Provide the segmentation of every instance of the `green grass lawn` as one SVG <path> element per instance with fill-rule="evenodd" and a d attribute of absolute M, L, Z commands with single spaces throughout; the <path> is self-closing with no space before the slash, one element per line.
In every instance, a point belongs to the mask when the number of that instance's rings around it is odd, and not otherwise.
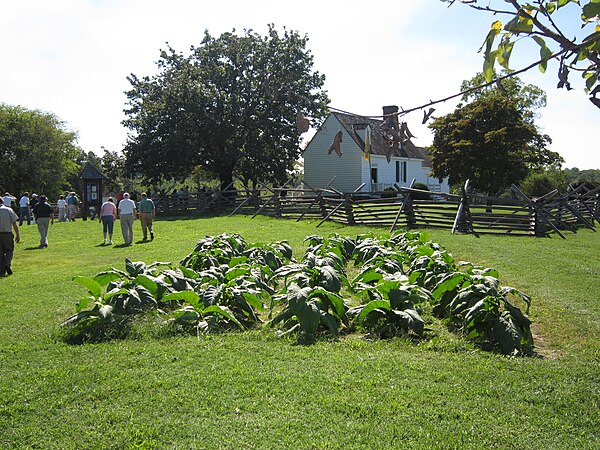
<path fill-rule="evenodd" d="M 192 250 L 198 238 L 223 232 L 240 233 L 248 242 L 288 240 L 298 256 L 303 253 L 305 236 L 335 232 L 353 237 L 368 229 L 330 224 L 315 229 L 316 221 L 296 222 L 257 217 L 160 220 L 156 223 L 156 241 L 127 247 L 103 246 L 99 222 L 58 223 L 51 227 L 48 249 L 39 249 L 36 226 L 22 226 L 23 243 L 17 245 L 12 276 L 0 280 L 0 448 L 208 448 L 320 448 L 343 449 L 437 448 L 594 449 L 600 447 L 600 234 L 585 229 L 564 239 L 453 235 L 447 231 L 430 230 L 431 238 L 445 246 L 456 258 L 499 269 L 502 283 L 523 290 L 533 297 L 531 313 L 539 358 L 510 358 L 484 352 L 438 326 L 436 338 L 417 344 L 404 339 L 372 342 L 355 335 L 307 346 L 297 345 L 293 338 L 278 338 L 268 330 L 197 337 L 183 336 L 158 339 L 149 334 L 118 342 L 70 346 L 58 339 L 59 323 L 74 312 L 74 304 L 86 294 L 83 287 L 71 281 L 73 275 L 92 276 L 111 267 L 123 268 L 125 258 L 144 261 L 178 261 Z M 142 235 L 136 222 L 136 241 Z M 123 242 L 117 231 L 115 244 Z"/>

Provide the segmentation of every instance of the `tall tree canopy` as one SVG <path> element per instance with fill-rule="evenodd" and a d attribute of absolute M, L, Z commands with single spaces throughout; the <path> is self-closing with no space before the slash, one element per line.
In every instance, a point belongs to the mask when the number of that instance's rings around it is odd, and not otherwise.
<path fill-rule="evenodd" d="M 557 153 L 549 151 L 546 146 L 550 141 L 549 136 L 540 134 L 534 125 L 525 119 L 523 111 L 519 109 L 517 99 L 502 95 L 493 95 L 480 98 L 467 105 L 461 105 L 452 113 L 436 119 L 430 126 L 434 133 L 434 141 L 430 149 L 433 175 L 440 178 L 448 176 L 450 183 L 456 185 L 470 179 L 473 188 L 491 195 L 496 195 L 511 184 L 520 182 L 530 171 L 545 167 L 560 167 L 562 160 Z"/>
<path fill-rule="evenodd" d="M 67 183 L 67 177 L 78 172 L 79 167 L 75 161 L 80 151 L 76 143 L 77 136 L 75 132 L 68 130 L 65 123 L 60 120 L 53 114 L 0 103 L 0 159 L 1 163 L 0 178 L 0 189 L 16 194 L 26 191 L 35 192 L 53 197 L 59 194 L 64 188 Z"/>
<path fill-rule="evenodd" d="M 594 105 L 600 107 L 600 0 L 539 0 L 535 1 L 513 0 L 461 0 L 459 1 L 479 11 L 491 13 L 496 17 L 482 47 L 485 54 L 483 72 L 488 83 L 493 79 L 493 67 L 496 62 L 508 70 L 511 54 L 516 43 L 524 38 L 532 39 L 540 48 L 539 67 L 542 72 L 546 71 L 548 60 L 555 57 L 559 61 L 558 86 L 570 89 L 569 74 L 573 71 L 581 73 L 585 80 L 586 88 Z M 451 5 L 458 0 L 440 0 Z M 571 20 L 564 21 L 565 16 Z M 496 44 L 498 36 L 501 40 Z M 574 27 L 575 22 L 580 26 Z"/>
<path fill-rule="evenodd" d="M 469 80 L 463 81 L 461 85 L 461 92 L 466 92 L 462 97 L 462 101 L 467 102 L 496 95 L 506 96 L 515 99 L 517 108 L 524 113 L 524 118 L 529 121 L 533 122 L 536 116 L 536 111 L 546 106 L 547 98 L 545 91 L 537 86 L 530 84 L 525 84 L 521 79 L 516 76 L 511 77 L 480 89 L 471 89 L 485 84 L 485 78 L 483 73 L 479 73 Z M 493 71 L 493 75 L 494 79 L 508 74 L 508 71 L 503 71 L 500 75 Z"/>
<path fill-rule="evenodd" d="M 242 36 L 230 31 L 215 39 L 206 31 L 200 46 L 191 48 L 191 55 L 185 56 L 170 48 L 160 54 L 157 76 L 139 78 L 132 74 L 129 78 L 132 88 L 127 94 L 129 108 L 125 111 L 128 118 L 123 122 L 131 130 L 125 150 L 127 170 L 142 174 L 152 182 L 164 177 L 184 180 L 198 165 L 220 180 L 222 187 L 229 185 L 235 174 L 246 183 L 259 181 L 284 182 L 300 152 L 300 135 L 296 128 L 296 116 L 298 112 L 318 123 L 325 115 L 328 98 L 323 90 L 324 76 L 313 70 L 313 57 L 306 48 L 308 37 L 286 30 L 280 35 L 271 24 L 266 37 L 246 29 Z"/>

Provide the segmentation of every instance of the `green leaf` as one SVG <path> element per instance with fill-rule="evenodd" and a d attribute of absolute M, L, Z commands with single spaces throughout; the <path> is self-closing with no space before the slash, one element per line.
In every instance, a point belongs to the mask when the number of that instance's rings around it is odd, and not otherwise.
<path fill-rule="evenodd" d="M 92 297 L 86 297 L 82 299 L 76 304 L 76 312 L 80 312 L 86 308 L 92 303 L 96 300 Z"/>
<path fill-rule="evenodd" d="M 509 69 L 509 62 L 512 51 L 514 47 L 514 42 L 511 42 L 510 37 L 512 36 L 508 33 L 505 34 L 497 48 L 497 60 L 500 65 L 506 69 Z"/>
<path fill-rule="evenodd" d="M 244 327 L 234 315 L 231 310 L 227 307 L 220 305 L 211 305 L 202 311 L 203 315 L 212 314 L 210 313 L 220 315 L 235 323 L 240 329 L 244 329 Z"/>
<path fill-rule="evenodd" d="M 134 280 L 135 283 L 144 287 L 153 294 L 156 295 L 156 294 L 158 290 L 158 286 L 156 282 L 151 279 L 146 275 L 141 274 L 143 275 L 138 275 Z"/>
<path fill-rule="evenodd" d="M 600 16 L 600 0 L 592 0 L 583 7 L 581 18 L 586 22 L 598 20 L 597 18 Z"/>
<path fill-rule="evenodd" d="M 191 279 L 196 280 L 198 277 L 198 273 L 195 271 L 182 265 L 180 265 L 179 268 L 183 275 Z"/>
<path fill-rule="evenodd" d="M 356 284 L 360 282 L 367 284 L 379 281 L 383 279 L 383 275 L 373 267 L 369 267 L 364 270 L 352 280 L 352 285 Z"/>
<path fill-rule="evenodd" d="M 436 301 L 440 300 L 444 293 L 452 291 L 458 287 L 467 277 L 464 273 L 457 272 L 446 274 L 442 279 L 436 286 L 432 293 Z"/>
<path fill-rule="evenodd" d="M 254 308 L 260 311 L 264 311 L 264 305 L 261 298 L 259 294 L 245 291 L 241 293 L 246 302 Z"/>
<path fill-rule="evenodd" d="M 387 300 L 373 300 L 365 305 L 361 312 L 357 318 L 357 324 L 362 325 L 367 316 L 374 310 L 379 310 L 390 311 L 390 302 Z"/>
<path fill-rule="evenodd" d="M 411 330 L 417 335 L 422 336 L 424 331 L 424 321 L 416 311 L 411 309 L 399 311 L 393 311 L 393 314 L 400 319 L 406 329 Z"/>
<path fill-rule="evenodd" d="M 97 274 L 93 279 L 98 282 L 101 286 L 105 286 L 112 282 L 123 279 L 123 274 L 119 270 L 119 272 L 113 270 L 107 271 Z"/>
<path fill-rule="evenodd" d="M 494 66 L 496 60 L 497 50 L 486 53 L 483 68 L 483 72 L 486 82 L 491 82 L 493 78 Z"/>
<path fill-rule="evenodd" d="M 73 281 L 87 288 L 89 293 L 95 298 L 99 298 L 102 293 L 102 286 L 94 279 L 86 277 L 80 276 L 73 277 Z"/>
<path fill-rule="evenodd" d="M 539 65 L 540 71 L 544 74 L 547 68 L 548 59 L 552 56 L 552 52 L 546 45 L 544 39 L 539 36 L 533 36 L 533 38 L 540 47 L 540 57 L 542 61 Z"/>
<path fill-rule="evenodd" d="M 317 305 L 312 302 L 308 303 L 302 302 L 296 302 L 292 308 L 292 309 L 298 320 L 303 331 L 310 337 L 314 336 L 318 328 L 321 316 L 321 312 Z"/>
<path fill-rule="evenodd" d="M 199 302 L 200 297 L 196 292 L 192 291 L 181 291 L 177 292 L 173 292 L 166 295 L 161 299 L 162 302 L 177 301 L 183 301 L 188 303 L 193 306 L 197 307 Z"/>
<path fill-rule="evenodd" d="M 133 262 L 126 258 L 125 264 L 127 273 L 129 273 L 130 276 L 134 277 L 144 272 L 146 268 L 146 267 L 145 263 L 141 262 Z"/>
<path fill-rule="evenodd" d="M 338 323 L 335 319 L 331 314 L 322 314 L 320 318 L 321 322 L 324 326 L 325 325 L 334 336 L 338 336 Z"/>
<path fill-rule="evenodd" d="M 533 22 L 530 18 L 517 15 L 510 21 L 504 26 L 504 30 L 514 34 L 525 33 L 531 33 L 533 30 Z"/>

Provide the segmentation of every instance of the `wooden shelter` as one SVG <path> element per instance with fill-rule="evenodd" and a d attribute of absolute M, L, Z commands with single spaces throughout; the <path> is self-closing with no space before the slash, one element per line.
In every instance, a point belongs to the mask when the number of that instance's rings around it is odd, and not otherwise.
<path fill-rule="evenodd" d="M 90 207 L 93 207 L 97 215 L 98 212 L 102 203 L 102 195 L 103 189 L 102 184 L 106 177 L 91 163 L 87 162 L 82 171 L 80 177 L 83 182 L 82 209 L 81 213 L 83 220 L 87 220 L 90 212 Z"/>

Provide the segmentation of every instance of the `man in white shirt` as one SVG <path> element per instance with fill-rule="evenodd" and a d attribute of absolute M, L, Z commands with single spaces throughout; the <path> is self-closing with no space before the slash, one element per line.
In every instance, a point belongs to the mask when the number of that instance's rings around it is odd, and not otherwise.
<path fill-rule="evenodd" d="M 133 241 L 133 222 L 137 214 L 135 202 L 130 199 L 130 195 L 127 192 L 123 194 L 123 199 L 119 202 L 118 209 L 119 216 L 121 223 L 121 227 L 124 240 L 126 245 L 131 245 Z"/>
<path fill-rule="evenodd" d="M 30 206 L 29 193 L 26 191 L 19 201 L 19 226 L 22 226 L 24 215 L 27 219 L 27 224 L 30 225 L 31 221 Z"/>
<path fill-rule="evenodd" d="M 13 207 L 13 202 L 16 202 L 16 197 L 12 196 L 9 192 L 6 192 L 3 198 L 4 206 L 11 208 Z"/>

